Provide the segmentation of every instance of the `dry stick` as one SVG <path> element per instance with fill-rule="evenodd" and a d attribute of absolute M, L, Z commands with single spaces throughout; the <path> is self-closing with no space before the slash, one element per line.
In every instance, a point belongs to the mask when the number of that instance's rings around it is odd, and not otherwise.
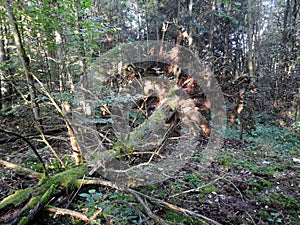
<path fill-rule="evenodd" d="M 132 189 L 128 188 L 129 193 L 131 193 L 138 201 L 146 211 L 146 212 L 149 216 L 150 217 L 155 221 L 159 223 L 164 225 L 168 225 L 168 223 L 160 217 L 154 214 L 148 205 L 140 196 L 137 192 L 132 192 L 130 191 L 134 189 Z"/>
<path fill-rule="evenodd" d="M 27 100 L 25 96 L 19 89 L 15 83 L 10 81 L 11 82 L 7 82 L 12 85 L 14 89 L 18 92 L 21 97 L 25 102 L 25 103 L 29 103 L 31 102 Z"/>
<path fill-rule="evenodd" d="M 129 193 L 135 196 L 135 197 L 143 207 L 150 218 L 151 218 L 160 224 L 167 225 L 168 225 L 168 223 L 158 216 L 155 215 L 144 200 L 139 196 L 139 193 L 125 186 L 118 185 L 112 182 L 98 179 L 90 179 L 92 180 L 88 180 L 80 181 L 84 184 L 98 184 L 114 188 L 115 189 Z"/>
<path fill-rule="evenodd" d="M 50 206 L 46 206 L 45 208 L 47 211 L 55 213 L 54 217 L 58 215 L 69 215 L 77 218 L 83 221 L 89 222 L 94 224 L 101 225 L 101 223 L 97 222 L 96 219 L 98 215 L 102 213 L 103 209 L 101 209 L 95 212 L 92 217 L 88 217 L 84 214 L 76 211 L 58 207 L 52 206 L 48 205 Z M 114 201 L 108 204 L 110 204 L 118 203 L 119 202 L 123 204 L 125 204 L 130 207 L 132 207 L 130 204 L 124 201 Z M 137 212 L 139 211 L 136 209 L 132 209 Z M 139 212 L 138 214 L 140 214 Z M 166 225 L 168 225 L 167 223 Z"/>
<path fill-rule="evenodd" d="M 101 223 L 99 223 L 96 221 L 91 219 L 84 214 L 79 212 L 67 209 L 55 207 L 53 206 L 46 206 L 45 208 L 47 211 L 55 213 L 55 217 L 57 215 L 69 215 L 77 218 L 83 221 L 89 222 L 93 222 L 94 224 L 101 225 Z"/>
<path fill-rule="evenodd" d="M 154 198 L 139 192 L 125 186 L 119 185 L 115 183 L 112 182 L 99 179 L 88 179 L 90 180 L 79 181 L 77 182 L 81 182 L 86 185 L 94 184 L 99 185 L 107 186 L 118 190 L 121 191 L 129 193 L 135 196 L 136 197 L 138 196 L 137 200 L 142 197 L 150 201 L 155 204 L 160 206 L 169 208 L 169 209 L 177 211 L 186 215 L 190 215 L 206 224 L 221 225 L 221 224 L 205 216 L 177 206 L 164 201 L 156 198 Z M 144 207 L 148 205 L 142 205 Z M 147 213 L 148 213 L 147 209 L 145 209 Z"/>
<path fill-rule="evenodd" d="M 192 192 L 197 192 L 204 188 L 205 187 L 206 187 L 217 182 L 219 180 L 224 178 L 226 176 L 221 176 L 223 177 L 220 177 L 206 184 L 193 189 L 189 189 L 189 190 L 178 193 L 171 196 L 169 197 L 171 198 L 175 197 L 179 195 L 186 194 Z"/>
<path fill-rule="evenodd" d="M 250 217 L 251 222 L 255 225 L 256 225 L 255 221 L 254 220 L 250 214 L 246 211 L 245 213 Z"/>
<path fill-rule="evenodd" d="M 44 172 L 47 177 L 48 173 L 44 162 L 40 155 L 36 149 L 33 145 L 28 139 L 21 135 L 17 133 L 15 133 L 11 131 L 3 129 L 0 128 L 0 132 L 1 132 L 12 135 L 16 136 L 20 138 L 29 145 L 29 146 L 33 151 L 35 155 L 36 155 L 38 159 L 41 163 L 43 167 Z"/>
<path fill-rule="evenodd" d="M 42 140 L 47 146 L 50 150 L 54 156 L 56 158 L 63 168 L 67 168 L 66 167 L 64 163 L 60 158 L 57 153 L 52 147 L 46 138 L 44 134 L 40 128 L 36 128 L 38 129 L 40 133 L 40 138 L 41 136 Z"/>
<path fill-rule="evenodd" d="M 164 225 L 169 225 L 163 219 L 157 216 L 153 213 L 149 207 L 143 200 L 139 195 L 138 192 L 133 192 L 133 191 L 132 189 L 128 188 L 129 187 L 119 185 L 112 182 L 98 179 L 92 179 L 88 180 L 80 181 L 81 182 L 84 184 L 98 184 L 106 186 L 122 191 L 129 193 L 135 196 L 135 197 L 140 203 L 142 205 L 146 212 L 149 216 L 150 217 L 157 222 Z"/>
<path fill-rule="evenodd" d="M 147 199 L 153 203 L 163 207 L 166 207 L 171 209 L 182 213 L 185 215 L 190 215 L 196 218 L 202 222 L 206 224 L 221 225 L 221 224 L 203 215 L 195 213 L 195 212 L 185 209 L 169 203 L 162 200 L 151 197 L 142 193 L 136 191 L 132 189 L 129 190 L 137 193 L 143 197 Z"/>
<path fill-rule="evenodd" d="M 245 200 L 241 192 L 237 186 L 231 181 L 227 179 L 224 179 L 231 184 L 238 192 L 240 195 L 242 201 L 245 202 Z"/>
<path fill-rule="evenodd" d="M 8 162 L 4 160 L 1 160 L 0 158 L 0 164 L 1 164 L 6 167 L 9 168 L 20 170 L 31 175 L 32 176 L 36 178 L 42 178 L 43 176 L 44 175 L 33 170 L 19 166 L 19 165 Z"/>
<path fill-rule="evenodd" d="M 83 160 L 82 156 L 82 152 L 75 136 L 74 131 L 71 125 L 71 123 L 70 121 L 62 110 L 47 90 L 44 85 L 36 76 L 32 74 L 32 76 L 38 83 L 41 86 L 42 90 L 46 95 L 54 106 L 55 108 L 58 112 L 63 118 L 64 119 L 68 130 L 68 135 L 69 133 L 72 148 L 76 162 L 78 165 Z"/>

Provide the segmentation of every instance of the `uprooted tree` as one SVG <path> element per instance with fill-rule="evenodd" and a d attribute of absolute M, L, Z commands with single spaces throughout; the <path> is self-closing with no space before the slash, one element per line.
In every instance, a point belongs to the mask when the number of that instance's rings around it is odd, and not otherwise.
<path fill-rule="evenodd" d="M 147 202 L 174 210 L 192 217 L 207 224 L 219 224 L 204 216 L 179 207 L 158 199 L 153 198 L 138 192 L 132 188 L 153 183 L 161 182 L 175 175 L 178 170 L 184 166 L 195 153 L 202 154 L 202 167 L 206 167 L 220 146 L 220 134 L 211 131 L 222 129 L 224 119 L 221 96 L 217 84 L 212 75 L 204 66 L 196 65 L 199 80 L 188 73 L 193 74 L 196 70 L 189 69 L 192 65 L 184 61 L 180 55 L 184 50 L 178 46 L 173 46 L 167 43 L 147 42 L 147 46 L 152 43 L 152 51 L 144 48 L 144 43 L 140 44 L 138 51 L 130 55 L 131 44 L 121 46 L 122 51 L 114 49 L 108 52 L 106 58 L 90 70 L 90 76 L 80 82 L 73 103 L 62 102 L 64 111 L 59 108 L 56 102 L 41 84 L 41 88 L 56 108 L 65 118 L 68 130 L 74 131 L 71 141 L 78 143 L 78 147 L 73 148 L 75 159 L 80 155 L 84 156 L 85 162 L 75 160 L 76 164 L 67 167 L 61 160 L 62 172 L 50 173 L 47 169 L 41 157 L 29 140 L 21 135 L 6 130 L 2 132 L 19 137 L 30 145 L 43 166 L 45 173 L 39 173 L 5 161 L 1 160 L 1 164 L 9 168 L 14 168 L 38 179 L 37 185 L 17 191 L 1 201 L 0 207 L 3 211 L 7 210 L 14 211 L 5 217 L 3 223 L 22 224 L 28 224 L 40 210 L 44 209 L 57 214 L 67 214 L 82 220 L 97 223 L 97 217 L 101 215 L 101 209 L 89 217 L 78 212 L 56 207 L 50 200 L 55 196 L 78 189 L 83 185 L 96 184 L 114 188 L 134 196 L 143 209 L 143 213 L 158 223 L 165 224 L 169 223 L 153 213 Z M 139 54 L 145 52 L 150 52 L 146 61 L 141 59 Z M 73 108 L 72 118 L 68 114 L 70 103 Z M 207 102 L 217 105 L 213 108 L 204 106 Z M 208 97 L 213 94 L 217 96 L 217 100 Z M 130 63 L 129 58 L 135 60 Z"/>

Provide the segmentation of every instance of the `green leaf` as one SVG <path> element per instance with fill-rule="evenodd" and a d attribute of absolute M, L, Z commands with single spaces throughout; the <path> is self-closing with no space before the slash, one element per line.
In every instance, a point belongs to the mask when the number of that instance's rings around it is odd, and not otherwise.
<path fill-rule="evenodd" d="M 101 202 L 97 205 L 99 208 L 103 208 L 106 204 L 110 202 L 111 201 L 106 200 L 106 201 Z"/>
<path fill-rule="evenodd" d="M 106 207 L 103 211 L 103 214 L 110 214 L 111 210 L 112 212 L 113 206 L 109 205 L 111 206 Z"/>
<path fill-rule="evenodd" d="M 87 208 L 88 207 L 92 207 L 91 208 L 95 206 L 94 202 L 91 201 L 91 202 L 86 203 Z"/>
<path fill-rule="evenodd" d="M 80 197 L 86 198 L 90 197 L 90 194 L 84 193 L 79 194 Z"/>
<path fill-rule="evenodd" d="M 97 191 L 95 189 L 91 189 L 88 191 L 90 194 L 93 194 Z"/>
<path fill-rule="evenodd" d="M 103 196 L 102 193 L 96 193 L 93 195 L 93 199 L 98 200 Z"/>

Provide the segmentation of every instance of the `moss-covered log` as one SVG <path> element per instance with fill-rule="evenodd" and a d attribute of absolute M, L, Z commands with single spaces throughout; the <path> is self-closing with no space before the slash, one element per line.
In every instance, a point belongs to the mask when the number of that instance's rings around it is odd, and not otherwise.
<path fill-rule="evenodd" d="M 5 225 L 6 224 L 12 224 L 25 225 L 29 223 L 41 209 L 45 208 L 44 207 L 54 195 L 58 194 L 62 191 L 71 191 L 78 187 L 79 185 L 78 181 L 83 177 L 87 170 L 86 165 L 81 165 L 75 168 L 71 168 L 51 176 L 41 178 L 35 186 L 26 188 L 26 189 L 16 191 L 12 194 L 5 198 L 0 202 L 0 219 L 0 223 Z M 4 213 L 6 212 L 11 212 L 8 214 Z"/>

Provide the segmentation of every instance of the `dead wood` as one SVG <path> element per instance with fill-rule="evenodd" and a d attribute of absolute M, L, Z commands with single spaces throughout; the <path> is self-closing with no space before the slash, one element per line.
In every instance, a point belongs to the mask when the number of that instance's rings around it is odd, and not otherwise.
<path fill-rule="evenodd" d="M 3 199 L 0 203 L 0 212 L 7 212 L 8 208 L 9 209 L 14 212 L 7 216 L 6 215 L 5 221 L 0 220 L 0 224 L 20 224 L 25 225 L 30 223 L 35 217 L 48 203 L 54 196 L 64 191 L 69 191 L 74 189 L 78 186 L 77 180 L 83 177 L 88 168 L 83 165 L 79 166 L 75 168 L 71 168 L 51 176 L 46 177 L 36 172 L 26 168 L 1 160 L 0 163 L 5 166 L 15 169 L 19 171 L 24 172 L 39 178 L 39 182 L 35 185 L 22 190 L 17 190 L 12 194 Z M 1 213 L 0 214 L 0 218 L 2 218 Z"/>
<path fill-rule="evenodd" d="M 6 218 L 6 221 L 0 221 L 0 223 L 7 224 L 29 224 L 41 210 L 45 209 L 58 215 L 68 215 L 73 216 L 85 222 L 95 222 L 98 216 L 101 215 L 103 208 L 96 211 L 93 216 L 89 217 L 79 212 L 52 206 L 48 204 L 52 197 L 64 191 L 70 191 L 78 189 L 85 185 L 99 185 L 109 187 L 128 194 L 134 197 L 142 208 L 143 213 L 136 207 L 138 217 L 146 215 L 158 224 L 166 225 L 168 224 L 172 224 L 154 213 L 151 208 L 151 205 L 157 206 L 174 211 L 183 215 L 191 217 L 198 221 L 200 221 L 204 224 L 208 224 L 219 225 L 219 223 L 205 216 L 177 206 L 166 201 L 149 196 L 126 186 L 106 180 L 94 178 L 84 177 L 88 173 L 88 169 L 87 165 L 83 164 L 74 168 L 71 168 L 46 178 L 39 173 L 5 161 L 1 160 L 0 163 L 5 166 L 22 171 L 38 178 L 41 180 L 34 186 L 23 190 L 17 191 L 0 202 L 0 211 L 6 211 L 7 207 L 16 206 L 21 206 L 13 208 L 15 211 L 10 218 Z M 120 202 L 119 202 L 119 204 L 125 204 Z"/>
<path fill-rule="evenodd" d="M 8 133 L 7 134 L 11 136 L 5 137 L 0 138 L 0 144 L 5 144 L 11 142 L 13 142 L 19 139 L 21 139 L 21 137 L 10 134 L 12 133 Z M 65 132 L 68 130 L 65 128 L 60 128 L 58 129 L 51 129 L 43 131 L 43 133 L 45 136 L 56 135 L 63 133 L 61 132 Z M 26 134 L 22 134 L 23 137 L 27 139 L 38 138 L 40 135 L 39 131 L 34 133 Z M 0 127 L 0 131 L 1 133 L 1 129 Z M 53 138 L 55 138 L 54 136 Z"/>
<path fill-rule="evenodd" d="M 146 202 L 147 200 L 151 202 L 152 204 L 173 210 L 186 216 L 188 215 L 191 216 L 200 221 L 204 224 L 213 225 L 221 225 L 221 224 L 205 216 L 191 211 L 177 206 L 162 200 L 152 197 L 149 196 L 130 188 L 125 186 L 116 184 L 116 183 L 99 179 L 88 179 L 82 181 L 81 180 L 82 184 L 95 184 L 107 186 L 127 193 L 133 195 L 143 207 L 149 217 L 160 224 L 169 224 L 169 222 L 167 223 L 161 218 L 157 216 L 152 212 L 150 208 Z"/>
<path fill-rule="evenodd" d="M 31 149 L 32 149 L 34 153 L 37 157 L 38 159 L 41 163 L 43 167 L 44 173 L 47 176 L 48 173 L 44 162 L 42 158 L 32 143 L 26 138 L 19 134 L 8 130 L 2 129 L 0 127 L 0 132 L 15 136 L 21 139 L 28 144 Z"/>

